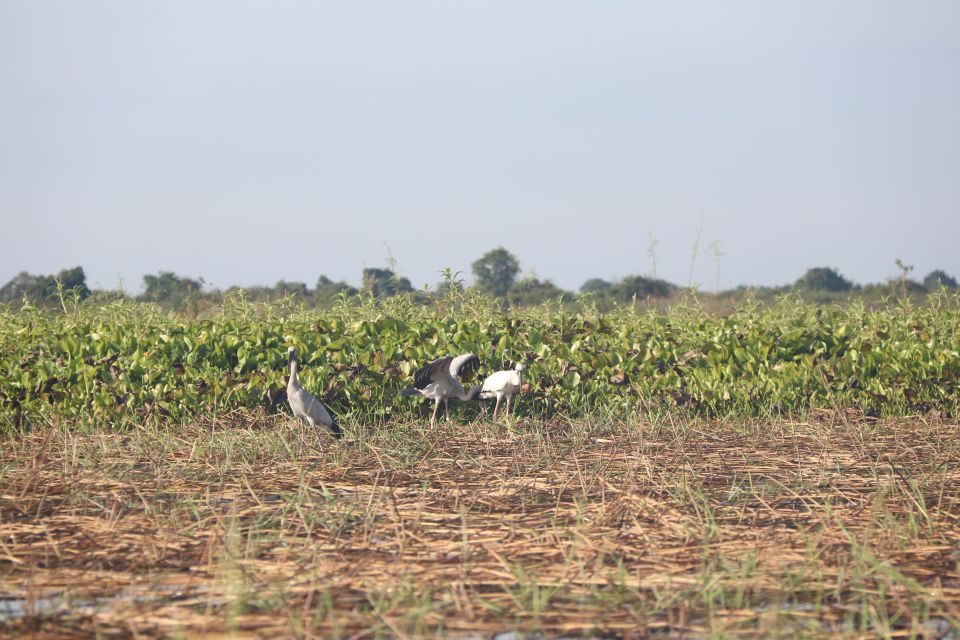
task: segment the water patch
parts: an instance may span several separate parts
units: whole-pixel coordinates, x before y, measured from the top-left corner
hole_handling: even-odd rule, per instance
[[[4,597],[0,598],[0,621],[18,619],[26,617],[49,617],[58,615],[73,614],[95,615],[100,612],[134,603],[141,604],[163,604],[201,595],[203,590],[186,590],[185,585],[158,585],[144,591],[135,587],[127,587],[112,595],[99,597],[77,597],[65,592],[37,598],[20,598]],[[221,598],[216,598],[210,601],[211,606],[220,606],[226,602]]]

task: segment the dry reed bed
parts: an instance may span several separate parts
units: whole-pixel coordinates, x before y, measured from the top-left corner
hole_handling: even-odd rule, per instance
[[[487,635],[510,629],[539,629],[548,634],[677,635],[937,634],[960,621],[960,429],[953,423],[913,421],[866,422],[823,414],[803,423],[747,424],[666,421],[655,424],[446,424],[431,433],[414,424],[380,428],[336,444],[284,421],[248,416],[163,432],[75,433],[57,428],[0,442],[0,583],[0,630],[47,637],[199,634],[402,637]]]

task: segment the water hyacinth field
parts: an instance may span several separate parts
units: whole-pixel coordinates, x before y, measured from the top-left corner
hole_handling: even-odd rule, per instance
[[[745,304],[727,317],[705,313],[694,300],[667,309],[566,307],[504,308],[480,296],[453,292],[426,305],[401,297],[380,301],[346,298],[328,311],[303,311],[292,299],[264,307],[236,299],[218,311],[193,317],[132,303],[63,305],[56,313],[27,307],[0,313],[0,633],[45,637],[426,637],[940,637],[955,637],[960,620],[960,298],[939,293],[922,305],[818,306],[787,298],[773,305]],[[453,402],[451,420],[428,428],[429,404],[399,395],[417,368],[443,354],[479,354],[481,376],[523,362],[526,382],[508,419],[491,420],[489,404]],[[284,403],[289,346],[301,353],[301,382],[338,415],[345,437],[338,441],[295,421]]]
[[[286,382],[286,349],[295,345],[302,356],[302,384],[323,398],[338,415],[365,425],[414,418],[420,414],[396,391],[410,385],[413,370],[441,355],[471,352],[481,356],[481,375],[523,361],[530,386],[519,405],[522,416],[535,417],[610,415],[630,417],[643,408],[653,411],[681,408],[693,415],[716,418],[792,414],[814,408],[854,407],[869,415],[904,416],[933,411],[954,415],[960,407],[960,314],[957,296],[933,296],[927,306],[868,310],[861,306],[820,307],[787,300],[772,308],[747,305],[728,317],[707,315],[693,305],[675,307],[665,313],[637,311],[630,307],[608,313],[542,308],[503,311],[481,298],[452,297],[433,306],[414,305],[402,298],[358,305],[347,302],[325,312],[301,312],[289,305],[258,307],[237,303],[210,317],[189,320],[154,307],[120,303],[53,314],[29,309],[0,315],[0,429],[28,427],[42,416],[116,427],[149,419],[179,420],[237,410],[280,407]]]

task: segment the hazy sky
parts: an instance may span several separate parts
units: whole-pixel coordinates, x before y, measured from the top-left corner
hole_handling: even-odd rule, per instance
[[[919,278],[936,267],[960,274],[960,1],[596,2],[297,2],[267,1],[179,2],[3,0],[0,9],[0,285],[21,270],[44,274],[80,264],[92,285],[140,290],[142,275],[168,269],[223,287],[297,280],[313,284],[319,274],[358,284],[362,267],[384,265],[387,243],[400,271],[418,285],[436,282],[443,266],[469,272],[471,261],[501,243],[520,258],[523,268],[573,290],[589,278],[651,273],[647,246],[656,237],[657,276],[685,285],[701,216],[704,227],[693,279],[712,291],[717,263],[703,250],[714,240],[721,242],[720,285],[790,283],[811,266],[833,266],[860,283],[896,275],[895,258],[915,265]]]

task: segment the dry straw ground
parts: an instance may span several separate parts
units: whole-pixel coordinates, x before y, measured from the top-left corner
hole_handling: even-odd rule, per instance
[[[960,622],[960,427],[935,420],[872,421],[824,412],[778,424],[692,421],[669,416],[636,424],[592,422],[446,423],[431,432],[418,424],[365,429],[336,444],[281,418],[242,415],[183,427],[122,433],[77,431],[55,426],[0,441],[0,632],[44,637],[118,636],[489,637],[499,632],[541,630],[546,636],[887,635],[945,635]]]

